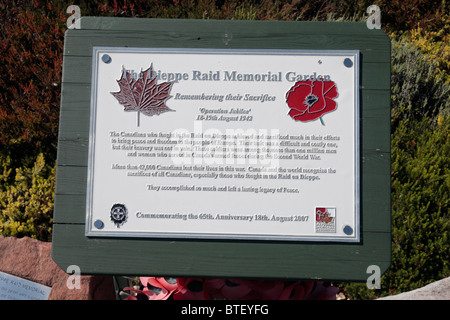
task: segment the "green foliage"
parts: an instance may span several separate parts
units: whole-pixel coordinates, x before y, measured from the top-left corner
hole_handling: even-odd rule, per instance
[[[51,235],[51,227],[53,211],[55,179],[55,169],[46,164],[44,158],[43,154],[40,154],[32,167],[12,168],[10,158],[2,159],[0,178],[0,234],[4,236],[11,236],[20,237],[27,236],[41,240],[48,241]]]
[[[236,8],[235,13],[233,17],[234,20],[255,20],[257,15],[256,9],[255,11],[252,5],[251,5],[248,7],[244,6],[246,5],[241,5],[243,6]]]
[[[0,234],[5,236],[30,237],[45,241],[50,240],[53,209],[56,150],[58,127],[63,38],[66,16],[61,6],[54,6],[52,2],[17,0],[0,1]]]
[[[437,72],[439,76],[444,78],[448,84],[450,80],[450,14],[448,14],[442,18],[446,22],[443,28],[438,31],[430,31],[426,28],[419,27],[407,33],[408,39],[424,53],[426,54],[429,61],[437,65]]]
[[[434,281],[450,276],[449,261],[450,244],[449,200],[450,174],[449,170],[450,148],[449,137],[450,115],[450,85],[445,80],[448,75],[437,72],[438,64],[410,41],[407,34],[392,40],[391,106],[392,110],[391,167],[392,172],[391,187],[392,211],[392,263],[390,269],[381,277],[381,290],[369,290],[364,283],[344,284],[347,295],[354,299],[369,299],[413,290]]]
[[[414,289],[449,275],[449,217],[448,213],[450,180],[449,173],[450,71],[449,43],[449,8],[446,0],[332,0],[328,1],[314,0],[228,0],[148,0],[144,1],[124,0],[74,0],[69,2],[61,0],[0,0],[0,234],[7,236],[28,236],[46,241],[50,240],[53,208],[56,148],[58,126],[63,39],[68,15],[65,10],[69,4],[80,5],[82,16],[114,16],[118,17],[271,20],[365,21],[367,7],[372,4],[380,6],[382,28],[392,36],[392,224],[392,264],[381,280],[381,290],[368,290],[365,284],[346,284],[345,289],[352,298],[367,299]]]
[[[400,293],[422,287],[434,281],[450,276],[450,217],[449,212],[450,196],[450,171],[449,166],[450,156],[450,118],[441,118],[438,122],[426,117],[420,120],[402,121],[392,136],[391,146],[392,150],[392,235],[392,261],[391,266],[381,279],[381,289],[373,291],[367,289],[365,284],[351,284],[345,286],[348,295],[354,298],[363,299]]]
[[[420,121],[413,121],[411,127],[401,124],[392,140],[392,148],[398,152],[393,153],[392,162],[392,172],[393,250],[393,260],[391,274],[393,278],[386,284],[390,287],[394,287],[402,291],[415,289],[433,281],[450,275],[450,222],[449,209],[450,171],[449,166],[450,156],[450,117],[435,125],[429,119],[425,118]]]
[[[401,37],[397,40],[392,40],[392,48],[391,91],[392,97],[391,101],[392,113],[392,126],[394,131],[400,121],[417,120],[425,116],[435,118],[440,114],[443,116],[449,116],[450,104],[450,83],[445,81],[445,77],[438,72],[438,66],[436,62],[425,55],[416,47],[408,41],[406,37]]]

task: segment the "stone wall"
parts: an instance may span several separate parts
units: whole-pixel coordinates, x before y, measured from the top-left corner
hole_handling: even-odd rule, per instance
[[[23,238],[7,237],[0,236],[0,271],[9,274],[35,282],[52,288],[48,300],[115,300],[115,291],[112,276],[80,276],[80,282],[81,284],[79,289],[68,289],[67,282],[70,275],[61,269],[51,258],[51,243],[38,241],[27,237]],[[450,300],[450,278],[446,278],[419,289],[413,291],[379,299],[380,300]]]
[[[80,276],[80,288],[69,289],[67,282],[70,275],[61,269],[51,258],[51,243],[38,241],[27,237],[23,238],[7,237],[0,236],[0,271],[9,274],[35,282],[52,288],[48,300],[115,300],[115,294],[112,276]]]

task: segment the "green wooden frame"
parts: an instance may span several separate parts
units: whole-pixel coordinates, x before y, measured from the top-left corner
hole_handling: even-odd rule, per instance
[[[84,274],[196,277],[231,277],[277,279],[314,279],[352,281],[366,281],[369,275],[367,269],[371,265],[378,265],[382,273],[386,271],[391,261],[390,170],[390,40],[382,30],[368,29],[365,23],[329,22],[225,21],[82,17],[80,29],[69,29],[65,36],[61,108],[58,150],[52,256],[56,263],[65,271],[69,265],[78,265]],[[85,236],[85,218],[90,112],[92,53],[94,46],[124,47],[277,49],[360,50],[361,68],[360,114],[361,160],[360,203],[361,243],[258,241],[228,240],[125,238],[89,238]]]

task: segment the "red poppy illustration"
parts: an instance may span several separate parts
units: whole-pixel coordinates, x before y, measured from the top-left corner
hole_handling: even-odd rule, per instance
[[[286,94],[286,101],[290,109],[289,115],[295,120],[305,122],[315,120],[319,118],[322,124],[324,124],[322,118],[323,115],[337,109],[337,103],[334,99],[339,96],[336,84],[332,81],[314,80],[313,81],[309,80],[297,82]]]

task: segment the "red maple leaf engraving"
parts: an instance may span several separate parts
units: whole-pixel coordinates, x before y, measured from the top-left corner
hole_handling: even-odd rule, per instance
[[[124,111],[131,112],[137,112],[137,126],[140,126],[140,113],[149,116],[157,115],[169,111],[174,111],[167,107],[166,100],[170,98],[169,94],[172,87],[173,82],[166,82],[158,84],[152,65],[148,69],[140,73],[138,79],[135,79],[128,70],[123,69],[121,79],[117,81],[120,88],[120,92],[110,92],[117,99],[120,104],[124,106]]]

